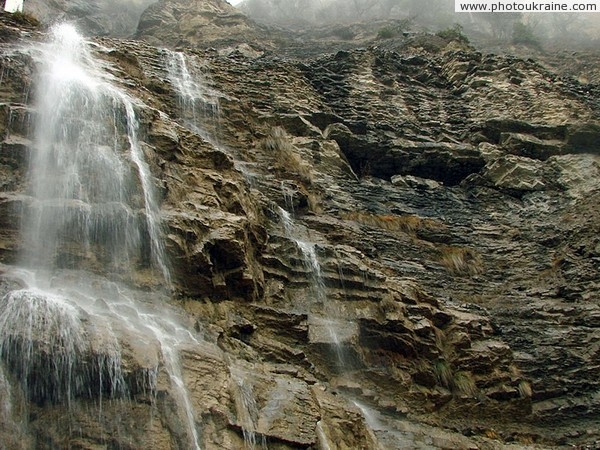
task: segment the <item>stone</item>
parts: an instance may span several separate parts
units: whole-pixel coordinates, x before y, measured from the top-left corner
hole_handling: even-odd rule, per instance
[[[33,15],[42,21],[50,23],[59,20],[69,20],[76,23],[83,31],[93,35],[113,35],[125,37],[133,35],[142,12],[151,4],[154,0],[132,0],[125,10],[115,7],[115,3],[109,0],[101,0],[90,2],[79,0],[53,0],[49,1],[29,0],[24,3],[24,11]]]
[[[270,36],[260,27],[228,3],[222,0],[197,0],[191,1],[175,0],[162,0],[152,4],[142,13],[137,27],[136,36],[157,45],[182,46],[195,46],[199,44],[227,49],[234,48],[241,56],[253,58],[262,51],[255,48],[268,48],[272,46],[269,40]],[[223,55],[231,55],[235,53],[228,50]]]
[[[500,138],[500,143],[502,147],[512,154],[529,158],[541,160],[545,160],[552,156],[559,155],[564,153],[564,142],[556,140],[552,141],[548,140],[543,140],[530,135],[515,133],[501,133]]]
[[[599,151],[598,146],[598,141],[600,137],[600,125],[593,123],[582,123],[571,127],[568,129],[566,138],[567,144],[573,151],[580,153],[585,153],[598,154]]]
[[[518,446],[512,440],[526,436],[546,446],[591,445],[599,439],[595,425],[600,403],[597,380],[599,165],[595,149],[598,91],[555,76],[535,62],[506,55],[486,55],[415,32],[387,43],[342,46],[311,29],[292,35],[258,26],[224,2],[163,0],[149,7],[139,24],[137,42],[106,37],[96,39],[95,56],[105,61],[116,84],[148,107],[139,107],[141,146],[158,193],[166,249],[172,268],[172,296],[161,304],[179,317],[172,336],[194,335],[199,343],[179,346],[183,380],[204,449],[237,449],[267,441],[269,448],[498,448]],[[153,336],[130,331],[125,323],[92,327],[94,317],[85,316],[86,337],[94,344],[77,370],[102,359],[110,330],[123,335],[122,358],[132,390],[126,401],[99,401],[98,390],[79,394],[70,402],[34,402],[23,392],[14,366],[0,365],[0,395],[14,402],[0,412],[1,440],[29,449],[42,442],[57,448],[191,448],[186,423]],[[1,56],[8,74],[0,90],[0,121],[3,132],[0,164],[0,294],[24,288],[26,277],[10,278],[23,246],[19,211],[29,207],[27,159],[35,147],[30,122],[35,102],[22,98],[37,73],[31,58],[10,47],[19,39],[44,40],[43,30],[22,29],[2,18],[3,44],[14,50]],[[219,102],[220,118],[203,116],[192,126],[182,119],[163,50],[153,45],[176,47],[202,67],[202,86]],[[128,288],[148,302],[160,286],[152,271],[138,266]],[[292,163],[282,163],[267,141],[277,126],[284,130]],[[102,11],[89,4],[84,8],[90,28],[100,33],[119,33],[101,22]],[[74,239],[70,255],[92,261],[93,252]],[[158,366],[156,393],[149,392],[142,376]],[[106,275],[91,262],[84,267],[86,280]],[[49,2],[47,6],[74,15],[67,3]],[[108,307],[107,296],[97,296],[96,308]],[[467,266],[464,271],[453,270],[452,261]]]
[[[435,189],[440,187],[440,183],[435,181],[436,180],[425,179],[409,175],[404,176],[400,175],[396,175],[391,178],[391,183],[395,186],[408,188],[421,189],[425,190],[430,189]]]
[[[521,193],[526,192],[539,191],[547,188],[542,171],[543,166],[534,160],[527,158],[507,155],[487,165],[483,173],[483,177],[496,188],[509,192]]]

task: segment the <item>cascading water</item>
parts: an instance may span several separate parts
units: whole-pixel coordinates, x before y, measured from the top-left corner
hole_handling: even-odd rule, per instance
[[[259,414],[258,406],[253,391],[253,387],[250,378],[250,373],[244,367],[233,364],[229,367],[232,383],[233,395],[236,406],[238,422],[242,429],[246,450],[267,449],[266,440],[264,436],[257,437],[257,433]]]
[[[347,359],[341,345],[342,341],[340,334],[347,326],[342,327],[341,317],[338,311],[334,311],[332,305],[328,301],[320,263],[316,251],[316,244],[299,238],[300,233],[296,224],[290,213],[281,207],[277,207],[278,214],[282,223],[287,238],[294,242],[302,255],[304,268],[310,275],[311,279],[311,293],[313,300],[311,303],[321,306],[324,317],[314,314],[309,313],[309,321],[311,324],[311,330],[324,330],[325,333],[317,331],[314,333],[320,335],[319,339],[325,341],[332,346],[336,356],[339,369],[345,369],[347,365]]]
[[[215,133],[208,133],[206,128],[213,127],[218,123],[219,111],[218,95],[208,88],[204,79],[204,71],[197,58],[187,56],[183,53],[165,49],[168,78],[177,95],[180,114],[184,121],[184,125],[209,140],[215,139]]]
[[[181,52],[163,49],[165,57],[165,66],[168,80],[177,96],[178,116],[182,118],[182,125],[198,135],[233,158],[236,169],[242,173],[250,186],[255,186],[259,175],[251,168],[252,164],[241,160],[233,149],[223,146],[219,139],[219,127],[220,113],[219,98],[221,94],[208,86],[206,67],[202,63],[197,56],[191,56]]]
[[[4,9],[5,11],[13,13],[14,12],[19,12],[23,10],[23,1],[25,0],[6,0],[5,2]]]
[[[35,134],[35,150],[30,169],[33,202],[29,215],[25,220],[25,238],[28,243],[26,264],[41,269],[60,267],[78,267],[81,260],[89,260],[90,264],[99,265],[114,273],[130,273],[131,265],[152,263],[168,281],[169,275],[160,234],[160,225],[154,191],[149,171],[140,148],[133,102],[126,94],[111,84],[102,66],[93,58],[90,48],[73,27],[64,25],[54,29],[51,43],[41,49],[41,65]]]
[[[296,226],[291,214],[281,207],[277,207],[278,214],[283,225],[286,237],[294,242],[302,255],[304,268],[310,275],[312,279],[311,287],[313,296],[318,303],[322,303],[326,300],[325,287],[321,271],[321,267],[316,252],[316,247],[315,243],[310,242],[300,239],[296,230]]]
[[[103,398],[125,400],[135,395],[156,396],[158,374],[163,370],[169,381],[168,390],[175,403],[179,420],[187,426],[186,436],[179,437],[181,448],[200,449],[199,438],[190,396],[184,384],[179,348],[199,343],[166,304],[167,292],[142,292],[127,288],[124,283],[133,280],[136,271],[149,271],[158,284],[170,286],[170,276],[161,233],[160,216],[149,165],[145,160],[140,141],[135,101],[114,83],[104,68],[93,56],[89,45],[70,25],[59,25],[53,29],[50,43],[29,50],[40,66],[35,124],[35,144],[30,166],[31,202],[23,222],[25,269],[7,270],[5,276],[19,286],[0,299],[0,355],[6,366],[20,381],[23,391],[31,401],[70,404],[79,397],[96,398],[101,408]]]

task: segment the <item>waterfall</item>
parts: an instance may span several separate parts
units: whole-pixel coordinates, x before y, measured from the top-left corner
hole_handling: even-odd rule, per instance
[[[24,268],[8,269],[4,277],[17,286],[0,300],[0,356],[30,401],[59,403],[69,406],[80,397],[97,398],[100,410],[103,398],[127,400],[136,395],[156,397],[158,373],[164,371],[170,384],[169,389],[180,422],[186,425],[183,448],[200,449],[198,432],[191,398],[185,386],[180,351],[182,347],[195,346],[200,343],[168,305],[168,291],[138,291],[127,286],[139,270],[149,270],[158,285],[170,285],[170,273],[163,242],[159,209],[150,168],[142,149],[136,110],[140,105],[114,82],[103,65],[93,55],[89,45],[72,26],[63,24],[52,28],[50,42],[28,49],[40,68],[37,92],[34,145],[30,165],[31,203],[23,218]]]
[[[178,51],[163,49],[165,67],[168,81],[172,88],[177,99],[177,113],[182,125],[234,159],[234,164],[237,170],[243,174],[249,186],[254,187],[259,176],[252,168],[252,164],[242,160],[236,150],[225,146],[219,139],[219,128],[220,112],[219,97],[223,95],[216,90],[209,87],[207,66],[200,61],[197,56]]]
[[[321,340],[330,344],[335,352],[339,368],[344,369],[347,365],[346,357],[342,348],[340,335],[344,331],[341,325],[347,325],[328,300],[321,267],[316,250],[316,244],[300,238],[299,228],[289,212],[278,206],[277,211],[284,229],[286,237],[294,242],[301,254],[304,268],[310,275],[311,281],[310,288],[312,299],[310,303],[321,306],[324,317],[309,312],[309,318],[311,334],[319,335]],[[320,329],[324,329],[324,333],[319,332]]]
[[[39,269],[52,269],[56,267],[76,267],[82,259],[114,273],[130,274],[132,266],[151,263],[166,280],[170,279],[160,233],[160,222],[151,175],[140,149],[133,100],[123,91],[112,85],[101,64],[95,60],[88,45],[72,26],[63,25],[53,28],[51,42],[41,49],[41,54],[34,152],[30,166],[33,203],[29,215],[25,220],[25,237],[28,244],[26,263]]]
[[[209,133],[206,127],[216,127],[219,115],[219,106],[217,94],[207,86],[204,75],[205,71],[196,57],[187,56],[182,52],[178,52],[165,49],[168,79],[176,93],[178,102],[179,114],[183,119],[183,124],[209,141],[215,139],[216,133]]]
[[[262,434],[259,441],[256,433],[258,425],[259,411],[255,396],[253,392],[253,388],[249,373],[244,367],[236,365],[231,365],[229,369],[233,386],[233,395],[236,406],[238,424],[242,427],[245,446],[247,450],[267,449],[266,438]]]
[[[295,222],[290,213],[281,207],[276,207],[285,231],[286,237],[294,242],[302,255],[303,265],[306,271],[310,274],[311,280],[311,286],[312,294],[316,302],[322,304],[326,299],[325,285],[323,280],[320,263],[317,256],[315,243],[300,239]]]
[[[4,10],[11,13],[23,11],[23,0],[5,0]]]

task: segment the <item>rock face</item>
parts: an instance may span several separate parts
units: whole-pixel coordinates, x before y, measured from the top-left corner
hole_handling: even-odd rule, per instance
[[[202,448],[368,448],[520,448],[565,445],[598,446],[599,283],[599,96],[593,88],[553,74],[534,62],[447,47],[442,53],[406,46],[341,51],[300,60],[228,49],[250,25],[223,2],[160,2],[144,12],[137,34],[147,42],[97,38],[96,58],[102,59],[120,87],[144,103],[137,108],[144,153],[161,197],[165,245],[172,265],[174,292],[171,308],[179,312],[183,326],[203,339],[180,350],[181,370]],[[40,401],[18,380],[19,374],[7,356],[0,367],[0,394],[10,400],[0,411],[0,438],[27,448],[192,448],[167,372],[156,357],[153,340],[146,342],[134,333],[122,362],[137,387],[127,397],[101,401],[103,393],[78,391],[68,403],[59,398]],[[13,51],[23,41],[45,37],[31,29],[27,35],[3,15],[3,71],[9,75],[0,87],[2,146],[0,153],[0,293],[13,292],[24,282],[9,275],[24,245],[20,232],[20,212],[30,203],[27,176],[35,103],[35,66],[27,53]],[[157,290],[156,281],[141,267],[127,286],[145,293]],[[184,90],[174,61],[184,61],[187,72],[200,77]],[[144,391],[144,373],[159,364],[155,393]],[[215,36],[213,24],[232,23],[232,37]],[[195,48],[176,54],[154,45],[189,45]],[[92,344],[81,367],[103,354]],[[91,263],[80,270],[106,276]]]
[[[69,21],[75,23],[85,33],[91,35],[107,35],[127,37],[133,35],[136,30],[141,13],[156,0],[32,0],[26,0],[24,4],[24,11],[35,16],[43,22],[52,23],[63,21]]]
[[[136,36],[156,45],[182,46],[186,47],[211,46],[225,48],[248,42],[255,43],[260,41],[263,48],[272,47],[271,38],[264,29],[249,19],[238,10],[223,0],[160,0],[148,8],[143,14],[138,25]]]

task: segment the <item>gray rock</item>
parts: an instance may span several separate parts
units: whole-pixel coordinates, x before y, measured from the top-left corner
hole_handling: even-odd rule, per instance
[[[504,191],[521,193],[534,191],[538,191],[546,189],[546,183],[544,182],[543,165],[537,161],[527,158],[508,155],[487,165],[483,173],[483,177],[487,179],[494,187]]]

